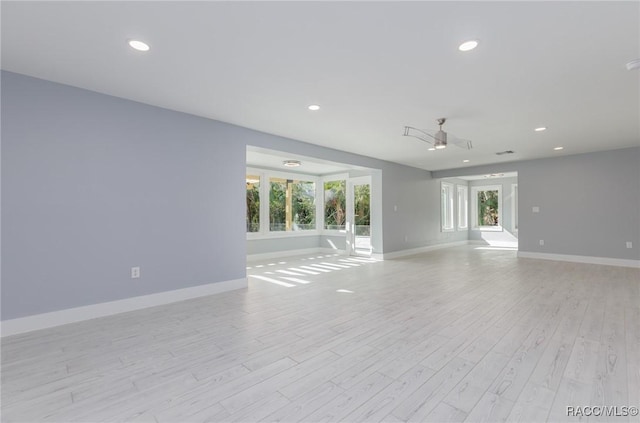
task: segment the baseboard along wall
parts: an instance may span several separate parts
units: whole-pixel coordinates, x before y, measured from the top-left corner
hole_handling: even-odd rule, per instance
[[[231,280],[168,291],[107,302],[50,312],[2,321],[0,325],[0,332],[2,337],[24,333],[106,316],[152,307],[204,296],[212,295],[233,290],[247,288],[248,284],[247,278]]]
[[[560,261],[582,263],[589,264],[606,265],[624,267],[640,268],[640,260],[620,259],[614,258],[598,257],[560,254],[544,253],[518,251],[518,258],[526,258]]]

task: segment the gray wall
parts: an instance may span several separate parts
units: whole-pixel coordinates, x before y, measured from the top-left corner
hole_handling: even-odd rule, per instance
[[[373,176],[372,196],[385,205],[372,219],[383,228],[374,237],[374,252],[388,252],[425,245],[437,236],[426,235],[405,243],[404,234],[430,234],[440,215],[429,216],[428,204],[439,202],[439,191],[431,189],[430,172],[254,131],[248,129],[3,71],[1,77],[2,111],[2,320],[244,277],[246,273],[245,194],[246,145],[251,145],[382,170]],[[141,266],[142,278],[133,281],[130,277],[130,267]],[[393,216],[389,210],[396,204],[401,215]]]
[[[468,230],[460,231],[457,230],[457,201],[454,201],[454,219],[456,230],[449,232],[443,232],[441,228],[442,224],[441,215],[441,187],[442,179],[432,179],[424,182],[424,186],[422,192],[424,202],[422,210],[415,210],[413,215],[407,217],[414,219],[422,218],[426,220],[427,224],[421,232],[410,233],[409,237],[410,241],[413,239],[414,244],[413,248],[418,248],[423,245],[435,245],[439,244],[463,241],[468,240]],[[457,198],[456,190],[455,186],[459,185],[468,186],[468,181],[452,178],[445,181],[454,184],[454,198]]]
[[[517,171],[519,195],[519,251],[640,260],[640,147],[625,149],[468,168],[434,172],[434,177],[448,177]],[[633,241],[633,249],[627,249],[625,245],[626,241]],[[532,213],[532,206],[540,207],[540,213]],[[539,245],[540,238],[546,242],[544,246]]]
[[[296,236],[273,238],[266,238],[247,240],[247,254],[261,254],[302,249],[316,248],[320,247],[320,235],[310,235],[308,236]]]
[[[237,217],[244,208],[245,145],[240,131],[229,125],[19,75],[2,72],[2,320],[6,319],[209,283],[245,277],[245,223]],[[141,279],[130,279],[131,266],[141,266]]]

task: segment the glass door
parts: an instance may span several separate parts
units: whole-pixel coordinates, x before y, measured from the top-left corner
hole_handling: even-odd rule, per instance
[[[349,213],[347,225],[348,227],[348,236],[347,240],[350,254],[355,255],[371,255],[372,251],[371,238],[371,226],[370,222],[371,208],[371,178],[368,176],[364,177],[353,178],[349,180],[349,194],[347,208]]]

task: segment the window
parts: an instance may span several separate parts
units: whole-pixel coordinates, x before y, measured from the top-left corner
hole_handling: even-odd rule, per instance
[[[457,186],[457,206],[458,230],[464,230],[468,229],[468,190],[467,186]]]
[[[454,187],[451,183],[441,182],[441,225],[442,231],[454,231]]]
[[[260,232],[260,177],[256,175],[246,175],[246,232]]]
[[[269,202],[269,211],[270,231],[292,231],[315,230],[315,182],[303,181],[273,177],[269,179],[270,183]]]
[[[331,230],[345,230],[346,210],[346,183],[345,179],[340,181],[330,181],[324,182],[324,229]]]
[[[501,200],[502,185],[496,185],[494,186],[484,186],[472,187],[472,206],[473,228],[479,230],[487,230],[502,231],[501,220],[502,209]]]

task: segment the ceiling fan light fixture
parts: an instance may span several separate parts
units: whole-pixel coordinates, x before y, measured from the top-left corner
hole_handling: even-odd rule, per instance
[[[435,133],[434,140],[435,138],[434,147],[437,149],[443,149],[447,147],[447,133],[441,129]],[[440,123],[440,127],[442,127],[443,122],[444,124],[444,119],[442,119],[442,123]]]
[[[282,162],[285,167],[297,167],[301,166],[301,162],[297,160],[286,160]]]

